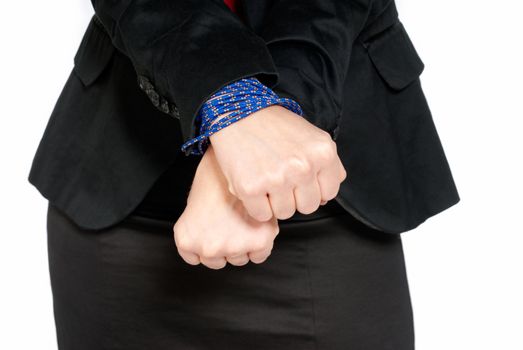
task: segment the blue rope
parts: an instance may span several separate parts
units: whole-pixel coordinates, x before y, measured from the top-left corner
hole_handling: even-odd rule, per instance
[[[200,124],[199,136],[192,139],[183,144],[181,150],[185,152],[188,147],[197,143],[197,148],[193,147],[189,154],[203,155],[209,144],[209,136],[229,125],[261,109],[275,104],[280,105],[303,117],[303,112],[299,104],[294,100],[287,98],[280,98],[274,91],[263,84],[256,78],[251,77],[240,79],[223,87],[206,101],[200,110],[196,118],[196,125]],[[229,112],[233,112],[228,115],[219,119],[216,123],[212,124],[219,116]]]

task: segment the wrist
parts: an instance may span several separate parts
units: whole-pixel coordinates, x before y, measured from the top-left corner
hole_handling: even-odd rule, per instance
[[[209,201],[224,201],[224,198],[227,198],[232,201],[236,198],[228,191],[228,183],[226,177],[224,176],[213,149],[212,145],[209,145],[197,167],[191,188],[191,192],[194,190],[205,194],[205,195]],[[191,193],[189,193],[188,203],[191,196]]]

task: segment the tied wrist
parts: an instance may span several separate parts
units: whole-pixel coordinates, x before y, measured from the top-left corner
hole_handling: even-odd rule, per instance
[[[288,98],[281,98],[273,91],[255,78],[242,78],[224,87],[210,97],[204,104],[196,117],[196,121],[200,123],[199,136],[188,141],[182,145],[182,152],[193,144],[197,143],[197,149],[193,148],[190,153],[200,155],[204,153],[209,144],[209,136],[237,121],[261,109],[275,104],[280,105],[303,117],[303,111],[297,102]],[[221,117],[228,112],[228,115]]]
[[[226,117],[226,115],[222,116],[218,116],[216,119],[212,120],[212,121],[208,127],[207,126],[206,130],[209,130],[209,128],[216,124],[217,124],[218,121]]]

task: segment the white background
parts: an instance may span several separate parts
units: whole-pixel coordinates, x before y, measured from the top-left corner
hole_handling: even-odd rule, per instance
[[[523,216],[522,120],[523,116],[523,50],[522,7],[520,1],[452,0],[397,0],[400,17],[426,66],[421,80],[462,199],[457,205],[429,219],[416,229],[403,234],[403,238],[414,312],[417,350],[449,350],[480,349],[523,350],[523,310],[523,228],[519,221]],[[86,0],[5,1],[0,4],[0,137],[1,181],[0,222],[3,228],[0,236],[0,349],[56,349],[56,343],[47,260],[45,219],[47,202],[27,180],[31,162],[55,102],[72,67],[73,57],[92,13],[90,2]]]

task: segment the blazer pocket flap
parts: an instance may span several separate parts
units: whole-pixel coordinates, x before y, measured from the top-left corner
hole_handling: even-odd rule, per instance
[[[85,86],[88,86],[95,82],[109,62],[114,53],[115,49],[109,36],[96,20],[94,15],[84,35],[74,58],[74,71]]]
[[[373,63],[380,75],[391,88],[398,90],[402,89],[408,85],[421,75],[424,69],[424,65],[402,23],[398,21],[388,29],[371,39],[365,43],[370,57]]]

